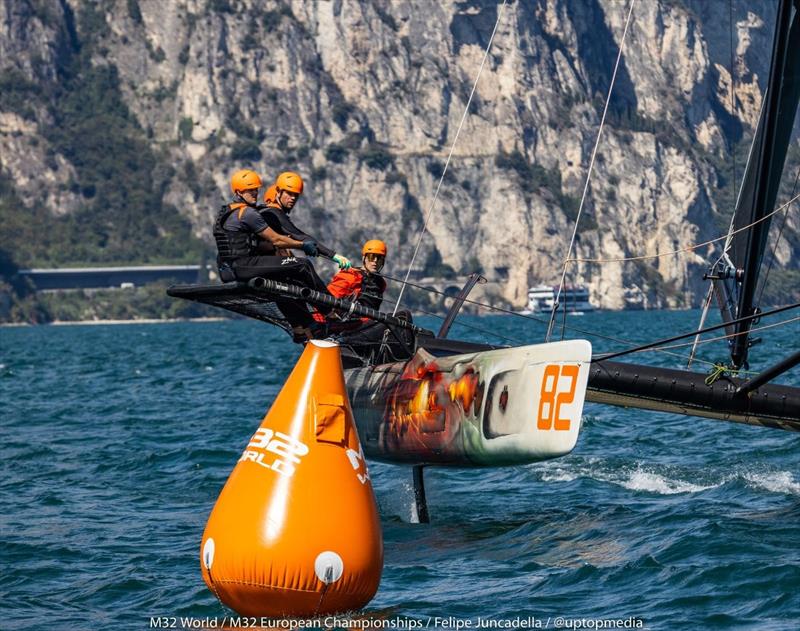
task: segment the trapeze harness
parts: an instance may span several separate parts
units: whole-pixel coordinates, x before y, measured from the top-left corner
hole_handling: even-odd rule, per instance
[[[216,217],[213,229],[213,234],[218,250],[217,262],[221,280],[226,283],[236,279],[232,266],[236,260],[257,255],[255,242],[253,234],[243,231],[232,231],[224,228],[224,224],[233,212],[242,209],[231,204],[222,206]]]

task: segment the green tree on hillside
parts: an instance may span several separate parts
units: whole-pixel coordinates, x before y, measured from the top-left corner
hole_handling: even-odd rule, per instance
[[[191,226],[175,207],[164,203],[164,195],[174,167],[149,142],[146,134],[121,98],[120,83],[116,68],[112,64],[92,65],[91,52],[108,28],[94,5],[82,5],[77,22],[80,29],[71,28],[68,20],[56,82],[39,81],[38,90],[26,89],[25,96],[39,108],[46,110],[53,124],[40,126],[44,139],[49,143],[51,155],[60,154],[74,166],[76,178],[69,188],[83,198],[81,208],[73,214],[57,216],[49,209],[26,203],[0,168],[0,243],[17,266],[116,263],[195,263],[202,259],[206,246],[191,234]]]

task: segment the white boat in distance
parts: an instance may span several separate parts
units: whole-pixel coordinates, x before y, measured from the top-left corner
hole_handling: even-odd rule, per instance
[[[581,285],[565,285],[561,292],[559,309],[563,310],[565,304],[568,313],[581,313],[594,311],[595,307],[590,303],[588,287]],[[528,289],[528,301],[526,310],[532,313],[543,312],[551,312],[558,287],[549,285],[538,285]]]

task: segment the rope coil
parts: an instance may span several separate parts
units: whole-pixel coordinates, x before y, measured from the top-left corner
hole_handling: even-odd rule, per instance
[[[734,368],[727,365],[723,362],[715,363],[709,375],[705,378],[704,382],[707,386],[711,386],[723,376],[738,376],[739,371]]]

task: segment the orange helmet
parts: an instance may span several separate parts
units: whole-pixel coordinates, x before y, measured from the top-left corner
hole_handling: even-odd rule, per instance
[[[283,190],[300,195],[303,193],[304,184],[300,175],[294,172],[283,172],[276,178],[275,185],[276,189]]]
[[[257,189],[262,186],[262,181],[259,175],[255,172],[249,169],[245,169],[236,172],[231,178],[231,189],[234,194],[238,194],[243,191]]]
[[[264,197],[264,201],[267,205],[274,204],[277,199],[277,188],[273,183],[265,192]]]
[[[386,257],[387,253],[387,246],[383,241],[374,239],[366,242],[362,249],[362,256],[365,256],[367,254],[377,254]]]

